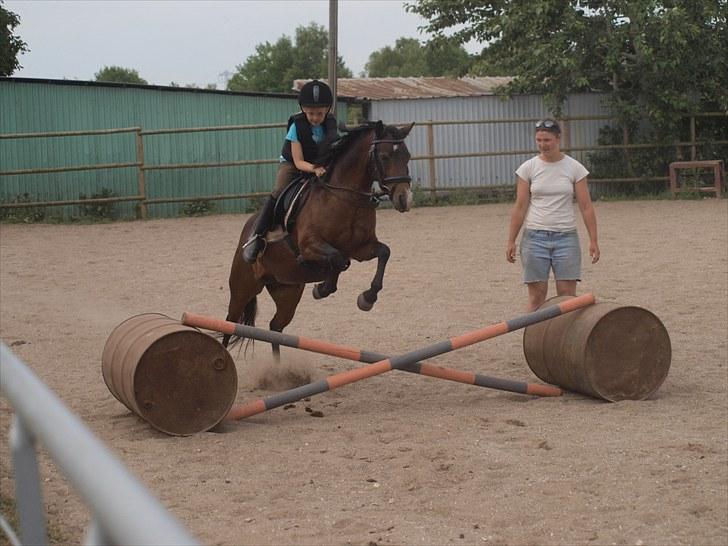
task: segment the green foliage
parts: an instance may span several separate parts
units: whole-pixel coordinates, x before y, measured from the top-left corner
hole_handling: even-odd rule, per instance
[[[364,116],[363,105],[359,103],[349,103],[347,106],[347,114],[346,125],[357,125],[361,124],[364,120]]]
[[[460,77],[467,73],[471,64],[471,57],[462,46],[451,39],[445,38],[439,38],[422,44],[416,39],[403,37],[396,40],[394,47],[387,46],[370,54],[369,60],[364,68],[368,77],[410,77],[439,76]]]
[[[701,199],[705,195],[700,188],[713,187],[712,172],[709,175],[709,179],[705,175],[698,170],[693,169],[678,172],[678,184],[682,191],[678,193],[678,197],[685,199]]]
[[[507,87],[507,93],[544,93],[547,104],[557,116],[562,114],[562,106],[567,93],[596,91],[609,93],[615,111],[625,123],[637,116],[645,116],[660,139],[667,139],[677,128],[681,114],[728,109],[728,57],[725,45],[728,41],[727,2],[723,0],[711,2],[697,2],[690,0],[535,0],[528,2],[489,0],[423,0],[407,5],[407,10],[419,14],[428,20],[425,30],[438,36],[452,34],[452,39],[461,44],[474,40],[485,45],[473,70],[484,75],[510,74],[516,78]]]
[[[145,79],[141,78],[139,74],[136,70],[117,66],[104,66],[100,71],[95,74],[95,81],[104,82],[129,83],[134,84],[147,85],[148,83]]]
[[[0,209],[0,220],[12,223],[32,223],[41,222],[45,219],[46,215],[45,209],[41,207],[20,207],[18,208],[4,208]],[[31,203],[38,200],[27,192],[17,195],[9,200],[3,200],[2,203],[14,204],[15,203]]]
[[[638,148],[634,149],[616,148],[592,151],[587,154],[587,166],[590,171],[590,178],[596,179],[613,178],[631,178],[664,177],[668,171],[669,163],[675,160],[675,148],[665,146],[657,148]],[[646,194],[655,195],[663,191],[667,184],[663,181],[646,181],[642,182],[611,182],[592,186],[593,197],[618,196],[627,197]],[[623,145],[623,132],[620,127],[606,126],[601,129],[597,145]],[[630,133],[630,142],[639,144],[642,140],[636,130]],[[650,143],[650,136],[646,136],[647,142]]]
[[[17,14],[8,10],[3,7],[4,1],[0,0],[0,76],[11,76],[17,69],[22,68],[17,59],[18,55],[29,51],[26,43],[18,36],[14,35],[14,30],[20,23],[20,19]]]
[[[79,205],[80,215],[83,217],[94,220],[111,220],[117,217],[115,202],[97,202],[95,203],[83,204]],[[89,197],[82,193],[79,197],[79,200],[111,198],[118,196],[113,190],[106,188],[102,188],[101,191],[93,194]]]
[[[588,153],[586,163],[592,179],[619,178],[651,178],[667,176],[670,162],[690,160],[692,154],[688,145],[675,146],[673,142],[690,142],[690,119],[681,119],[675,124],[677,128],[670,142],[660,141],[653,126],[632,122],[627,127],[629,143],[657,145],[643,148],[613,148],[593,151]],[[695,122],[696,126],[696,136],[695,157],[703,160],[722,159],[728,158],[728,145],[715,144],[715,141],[728,141],[728,125],[723,117],[697,117]],[[643,195],[657,196],[666,190],[668,182],[657,180],[647,180],[639,182],[611,182],[592,186],[593,195],[601,198],[617,196],[627,198]],[[601,129],[597,143],[601,146],[618,145],[624,144],[624,132],[620,126],[606,126]]]
[[[188,217],[203,216],[210,214],[215,210],[215,205],[208,200],[198,199],[186,204],[183,209],[183,214]]]
[[[307,27],[301,26],[296,28],[295,41],[285,35],[280,38],[273,44],[267,42],[257,45],[255,54],[249,56],[243,64],[236,67],[237,71],[228,82],[227,90],[234,91],[280,92],[291,93],[294,79],[326,79],[328,70],[328,34],[323,27],[312,22]],[[352,75],[350,70],[345,66],[342,57],[337,57],[337,77],[348,78]]]
[[[394,47],[387,46],[371,54],[365,68],[368,77],[416,77],[437,76],[460,77],[467,73],[471,64],[471,58],[462,46],[450,39],[444,38],[432,40],[423,44],[416,39],[403,37],[396,40]]]
[[[262,208],[264,201],[268,198],[267,197],[253,197],[247,198],[244,202],[244,209],[243,209],[245,213],[252,213],[256,212]]]

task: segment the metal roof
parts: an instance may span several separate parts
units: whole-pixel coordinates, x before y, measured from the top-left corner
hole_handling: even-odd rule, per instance
[[[12,77],[0,77],[0,81],[14,82],[19,83],[41,84],[65,86],[103,87],[112,88],[144,89],[151,90],[192,93],[238,95],[279,98],[288,99],[296,99],[297,95],[293,93],[265,92],[235,91],[195,88],[179,86],[170,86],[97,81],[75,80],[64,79],[60,80],[56,79],[36,78]]]
[[[363,78],[337,79],[337,97],[371,101],[452,97],[468,97],[490,95],[494,95],[497,87],[507,84],[511,81],[512,77],[468,77],[462,78],[432,77],[387,77],[383,78]],[[297,91],[309,80],[301,79],[294,81],[293,89]]]

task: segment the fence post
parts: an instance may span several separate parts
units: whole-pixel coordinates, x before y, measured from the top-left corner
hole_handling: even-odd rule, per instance
[[[569,118],[566,118],[559,120],[562,130],[562,139],[561,146],[566,149],[570,149],[571,145],[570,131]]]
[[[624,145],[623,152],[627,169],[628,175],[630,177],[635,177],[634,170],[632,164],[630,151],[629,146],[630,141],[629,134],[629,130],[627,124],[623,122],[622,130],[623,144]]]
[[[432,121],[431,119],[427,125],[427,135],[428,157],[429,155],[428,163],[430,179],[430,186],[433,202],[437,199],[436,191],[437,185],[436,164],[434,156],[435,152],[434,147],[434,131]]]
[[[23,544],[33,544],[44,545],[48,544],[44,509],[40,487],[40,479],[35,448],[35,440],[31,433],[17,415],[13,417],[9,438],[15,473],[15,479],[17,511],[20,522],[20,536]]]
[[[143,200],[138,203],[137,216],[140,219],[147,219],[147,208],[146,199],[147,201],[144,166],[144,152],[143,137],[141,133],[142,130],[140,126],[135,132],[136,138],[136,145],[137,163],[139,163],[138,172],[138,191],[139,195],[143,196]]]
[[[691,151],[690,156],[691,154],[691,161],[695,161],[697,156],[696,155],[696,125],[695,116],[690,116],[690,131]]]

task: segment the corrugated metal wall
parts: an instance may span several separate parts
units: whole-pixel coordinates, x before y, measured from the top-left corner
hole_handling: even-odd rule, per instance
[[[0,133],[24,133],[91,130],[140,126],[145,130],[248,124],[284,123],[299,108],[294,96],[213,92],[157,87],[107,85],[84,82],[66,82],[10,78],[0,80]],[[144,137],[145,164],[196,163],[278,158],[285,133],[285,128],[150,135]],[[135,135],[125,134],[0,140],[0,171],[91,164],[136,162]],[[147,194],[150,199],[269,191],[274,182],[276,165],[263,165],[146,171]],[[33,201],[70,200],[99,193],[105,188],[119,195],[136,195],[138,170],[134,167],[78,172],[2,176],[0,183],[0,199],[9,201],[24,193],[30,194]],[[185,203],[149,205],[150,217],[180,215]],[[214,201],[216,211],[231,212],[246,210],[245,199]],[[116,204],[121,217],[133,217],[135,203]],[[78,207],[63,207],[66,218],[78,214]],[[340,119],[346,119],[346,105],[337,104]]]
[[[516,167],[536,153],[532,121],[469,125],[434,126],[435,154],[447,154],[520,150],[535,150],[530,154],[488,157],[436,159],[437,187],[472,187],[514,183]],[[488,120],[550,117],[541,96],[523,95],[506,100],[493,96],[433,99],[374,101],[370,102],[369,119],[390,122],[473,120]],[[577,94],[569,96],[564,108],[565,116],[609,115],[603,103],[604,96],[593,94]],[[596,143],[599,130],[607,121],[570,121],[570,146],[584,146]],[[427,155],[427,126],[416,125],[406,141],[412,155]],[[414,182],[426,188],[431,184],[427,160],[418,160],[411,163],[410,170]],[[586,163],[586,152],[576,152],[569,154]]]

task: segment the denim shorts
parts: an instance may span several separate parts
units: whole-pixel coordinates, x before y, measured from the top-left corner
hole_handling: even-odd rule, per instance
[[[555,280],[580,280],[581,274],[581,253],[578,234],[576,231],[564,232],[559,232],[540,230],[531,230],[525,229],[520,244],[520,253],[523,270],[523,283],[542,282],[548,281],[550,269],[553,269]]]

